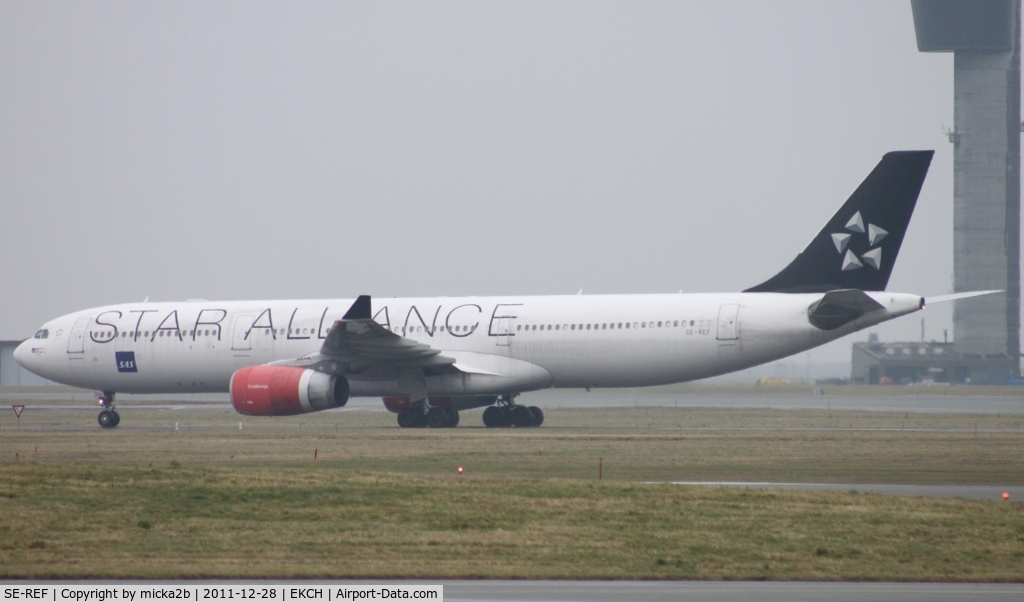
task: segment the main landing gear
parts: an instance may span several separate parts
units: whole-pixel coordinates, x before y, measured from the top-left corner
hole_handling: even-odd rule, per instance
[[[397,420],[400,427],[405,428],[420,428],[424,427],[439,428],[453,428],[459,424],[459,414],[457,410],[449,407],[432,406],[425,411],[422,406],[417,404],[405,408],[399,412]]]
[[[112,428],[117,427],[120,421],[120,417],[114,408],[114,392],[103,392],[99,399],[99,403],[103,409],[100,412],[97,419],[100,426],[104,428]]]
[[[520,428],[541,426],[544,420],[544,415],[541,409],[535,406],[522,406],[514,403],[514,395],[504,395],[499,401],[499,405],[490,406],[483,412],[483,421],[485,426],[489,428],[497,428],[514,426]]]

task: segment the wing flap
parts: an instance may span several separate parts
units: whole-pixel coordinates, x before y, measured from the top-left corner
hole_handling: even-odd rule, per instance
[[[370,296],[364,295],[358,298],[342,319],[335,322],[329,331],[320,350],[318,361],[335,366],[332,372],[345,373],[361,372],[378,365],[401,366],[437,366],[454,364],[456,360],[441,355],[441,351],[423,343],[399,335],[372,320]]]

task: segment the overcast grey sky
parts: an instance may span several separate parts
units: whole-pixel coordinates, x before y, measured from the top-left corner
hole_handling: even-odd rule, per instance
[[[139,300],[393,296],[663,292],[737,291],[772,276],[795,256],[889,149],[937,150],[889,289],[931,295],[950,292],[952,267],[952,148],[941,133],[952,121],[952,55],[917,52],[909,1],[714,2],[98,3],[0,2],[0,339],[26,338],[46,319],[89,306]],[[920,321],[914,317],[878,329],[884,338],[918,338]],[[951,314],[939,308],[928,311],[928,337],[940,339]],[[848,358],[850,338],[825,353]]]

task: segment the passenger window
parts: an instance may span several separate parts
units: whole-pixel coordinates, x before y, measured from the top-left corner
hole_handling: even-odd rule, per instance
[[[574,324],[570,327],[572,331],[576,330],[576,325]]]
[[[554,327],[557,332],[560,328],[560,325],[557,325],[556,323],[555,327]]]
[[[586,327],[587,330],[590,330],[591,328],[591,324],[587,324]]]
[[[660,329],[662,326],[662,322],[660,321],[658,321],[657,325]]]
[[[694,326],[694,322],[692,319],[690,322],[690,326],[692,327]]]
[[[642,322],[641,324],[641,328],[646,328],[647,323],[646,322]]]

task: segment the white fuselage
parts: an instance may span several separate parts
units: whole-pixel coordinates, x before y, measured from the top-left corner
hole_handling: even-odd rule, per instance
[[[636,387],[690,381],[746,368],[816,347],[850,333],[922,308],[921,296],[876,291],[868,294],[884,307],[835,330],[823,331],[808,323],[808,309],[822,294],[752,293],[373,299],[373,320],[399,335],[429,346],[456,360],[457,373],[427,377],[429,395],[465,395],[514,393],[551,387]],[[26,340],[15,352],[18,362],[40,376],[69,385],[109,392],[140,393],[227,392],[232,374],[242,367],[296,359],[319,351],[333,322],[343,316],[353,300],[328,300],[138,303],[101,307],[63,316],[44,325],[47,337]],[[372,371],[348,375],[353,396],[404,395],[399,378]]]

